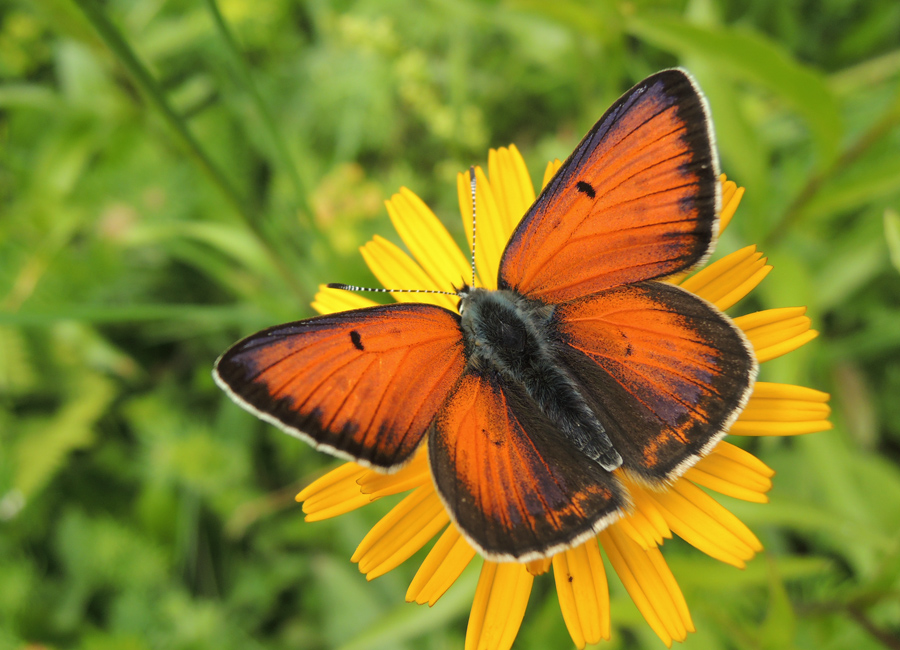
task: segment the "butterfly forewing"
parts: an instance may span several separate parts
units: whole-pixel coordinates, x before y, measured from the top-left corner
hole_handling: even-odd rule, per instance
[[[718,194],[718,165],[705,101],[686,72],[669,69],[645,79],[616,102],[585,137],[525,215],[507,245],[500,266],[499,285],[545,302],[558,303],[614,286],[666,276],[694,266],[707,254],[715,235]]]
[[[615,288],[558,305],[554,313],[558,359],[574,378],[623,459],[622,469],[647,482],[656,483],[678,477],[714,444],[740,412],[752,388],[757,369],[756,359],[742,333],[712,305],[673,285],[656,282],[647,282]]]
[[[465,362],[458,315],[438,307],[420,304],[396,304],[334,314],[270,328],[244,339],[226,352],[217,363],[215,376],[219,384],[243,407],[292,434],[310,441],[313,445],[372,466],[389,469],[404,463],[418,446],[445,398],[462,374]]]
[[[439,412],[429,437],[429,451],[432,474],[438,491],[456,525],[477,549],[491,559],[524,561],[550,555],[592,535],[617,517],[626,505],[626,495],[618,480],[567,441],[520,387],[495,372],[466,371],[444,408]]]

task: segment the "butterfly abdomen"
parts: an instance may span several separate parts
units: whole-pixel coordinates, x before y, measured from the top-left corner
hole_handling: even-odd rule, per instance
[[[574,382],[554,360],[550,347],[553,332],[549,329],[554,306],[525,298],[511,291],[491,291],[483,289],[470,289],[463,295],[461,323],[469,368],[485,375],[498,374],[506,381],[519,386],[560,433],[606,470],[611,471],[621,465],[622,460],[596,416],[582,396]]]

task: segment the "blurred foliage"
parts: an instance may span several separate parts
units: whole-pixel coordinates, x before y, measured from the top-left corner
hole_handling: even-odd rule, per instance
[[[433,205],[463,244],[454,186],[456,171],[486,160],[486,147],[517,143],[536,178],[551,157],[563,157],[612,100],[641,77],[672,64],[690,68],[710,98],[725,171],[749,191],[719,251],[759,242],[777,269],[741,310],[807,304],[823,335],[809,347],[766,365],[764,379],[802,383],[833,392],[836,430],[803,438],[749,441],[748,446],[778,471],[770,505],[727,504],[759,533],[768,550],[741,573],[674,541],[665,552],[688,598],[698,630],[685,645],[690,648],[899,648],[900,638],[900,4],[893,0],[632,0],[624,1],[274,0],[6,0],[0,17],[0,648],[168,649],[219,648],[461,648],[475,576],[471,571],[431,610],[402,602],[415,561],[368,585],[347,560],[366,530],[388,506],[382,503],[327,523],[305,524],[292,496],[331,461],[237,409],[211,382],[210,365],[231,342],[261,327],[310,315],[308,304],[319,281],[373,283],[355,248],[376,233],[395,238],[380,201],[405,184]],[[550,580],[538,580],[516,648],[570,647]],[[618,584],[612,580],[614,648],[661,647]]]

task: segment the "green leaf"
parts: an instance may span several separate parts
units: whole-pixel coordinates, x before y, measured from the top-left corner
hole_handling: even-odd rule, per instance
[[[767,614],[759,633],[761,647],[776,650],[792,647],[796,628],[796,618],[782,578],[776,562],[770,560],[767,564],[769,579],[769,597]]]
[[[721,72],[728,73],[741,80],[752,82],[770,90],[805,118],[820,150],[822,163],[831,159],[837,151],[843,131],[838,104],[823,75],[797,61],[782,47],[759,34],[745,29],[721,27],[704,27],[690,24],[678,18],[658,15],[635,14],[626,21],[626,29],[635,36],[682,56],[696,56],[706,60]]]
[[[820,219],[826,216],[850,211],[871,204],[877,200],[897,194],[900,190],[900,161],[894,149],[877,157],[873,157],[855,165],[852,169],[828,181],[804,207],[802,213]]]
[[[768,525],[780,527],[811,535],[822,534],[829,536],[841,544],[857,544],[869,548],[873,547],[888,548],[893,541],[879,531],[856,520],[849,524],[846,518],[836,512],[819,507],[811,503],[780,496],[762,508],[758,509],[755,515],[741,513],[741,519],[751,527]]]
[[[830,245],[827,256],[823,261],[824,265],[814,282],[819,289],[815,298],[819,310],[824,312],[844,303],[885,269],[887,265],[887,256],[885,252],[885,245],[881,237],[881,227],[876,216],[869,211],[846,226],[840,239]]]
[[[14,312],[0,311],[0,325],[47,325],[59,321],[74,320],[95,323],[122,323],[146,321],[188,321],[195,324],[204,323],[226,325],[258,321],[253,316],[253,310],[244,307],[234,306],[181,305],[161,304],[140,304],[119,306],[103,305],[73,305],[57,304],[53,308],[28,310]]]
[[[900,273],[900,214],[893,210],[885,210],[883,218],[885,239],[888,247],[891,262],[895,269]]]
[[[31,420],[16,448],[16,470],[15,486],[27,497],[32,496],[51,480],[54,474],[60,469],[69,453],[76,449],[92,445],[95,437],[93,425],[104,413],[115,395],[113,384],[102,376],[94,374],[86,374],[80,380],[68,402],[50,420]]]
[[[277,273],[266,254],[265,250],[256,239],[249,237],[245,228],[229,224],[210,222],[180,222],[168,224],[141,224],[128,232],[128,244],[137,247],[150,245],[178,238],[183,238],[202,243],[217,250],[240,263],[248,269],[271,282],[277,279]]]
[[[12,327],[0,326],[0,391],[12,393],[17,393],[33,387],[36,379],[36,375],[25,339],[20,331]]]
[[[150,540],[142,536],[140,531],[130,526],[129,522],[101,516],[95,519],[74,508],[68,511],[60,523],[55,543],[61,561],[73,582],[80,583],[87,589],[120,585],[126,581],[130,587],[151,587],[166,581],[167,555]]]
[[[820,576],[828,572],[833,566],[833,562],[827,558],[810,556],[792,555],[774,557],[768,560],[764,557],[758,557],[749,562],[743,570],[738,570],[733,567],[716,564],[710,565],[710,558],[700,555],[666,555],[666,560],[679,583],[686,590],[707,591],[705,590],[743,592],[751,588],[766,586],[770,581],[770,568],[766,561],[777,563],[778,572],[784,580],[799,580]]]
[[[877,494],[879,498],[870,500],[868,514],[873,526],[880,526],[884,534],[889,535],[896,532],[895,522],[900,521],[900,470],[897,465],[873,453],[857,453],[846,459],[861,493],[870,495]]]
[[[64,105],[61,98],[50,88],[43,85],[22,83],[18,84],[8,83],[0,87],[0,107],[7,108],[26,108],[30,110],[39,110],[50,111],[62,108]]]

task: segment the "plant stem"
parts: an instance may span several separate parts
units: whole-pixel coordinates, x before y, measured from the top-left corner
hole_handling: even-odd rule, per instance
[[[206,0],[206,4],[229,54],[233,65],[252,101],[266,131],[275,156],[292,183],[304,227],[318,236],[318,229],[312,216],[313,212],[308,201],[308,193],[299,173],[295,162],[277,128],[275,121],[254,80],[251,71],[246,62],[236,38],[224,18],[215,0]]]
[[[778,243],[803,215],[804,209],[824,185],[857,160],[872,146],[878,142],[900,122],[900,95],[898,95],[891,106],[879,120],[836,159],[831,165],[810,177],[807,182],[788,207],[781,219],[763,241],[763,247],[768,248]]]
[[[874,638],[886,648],[893,650],[900,650],[900,639],[888,632],[880,628],[858,607],[850,606],[847,610],[848,615],[862,627]]]

